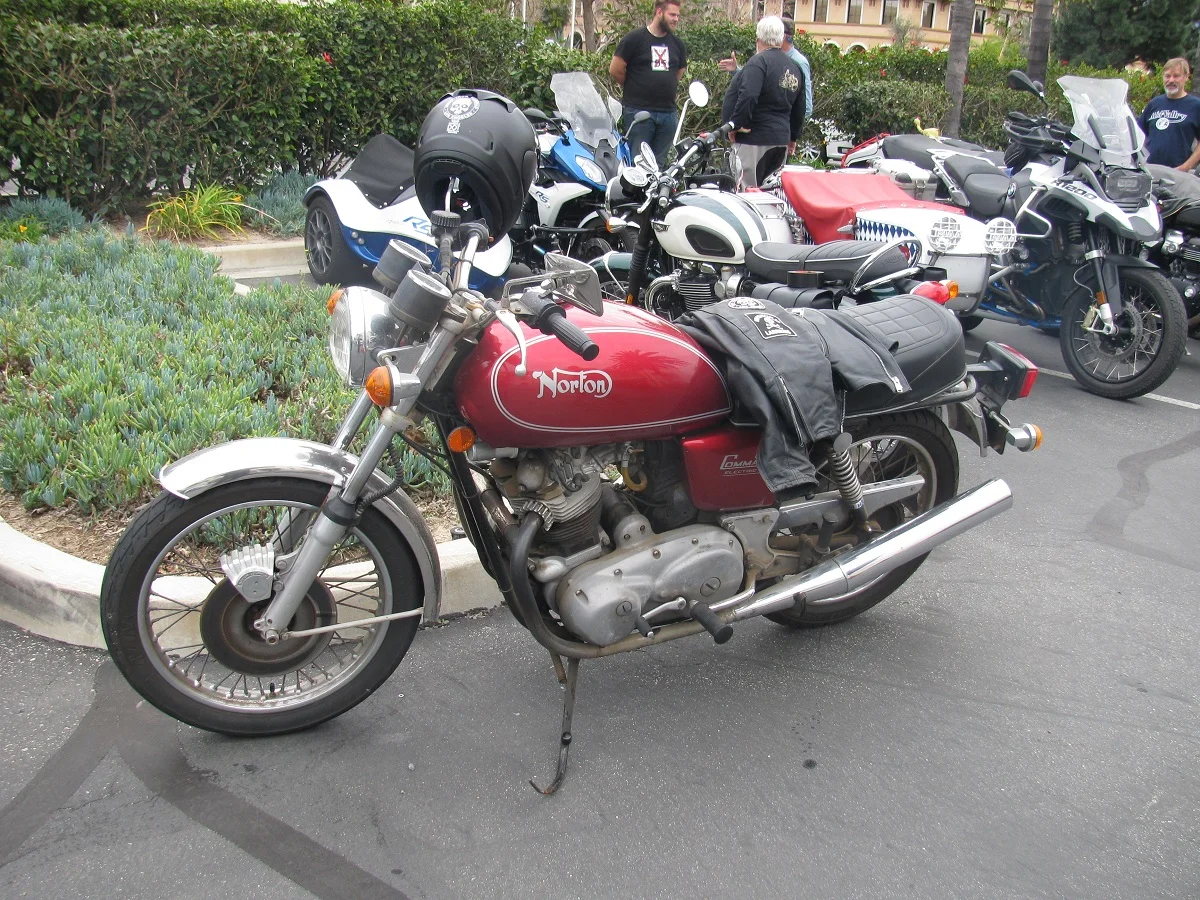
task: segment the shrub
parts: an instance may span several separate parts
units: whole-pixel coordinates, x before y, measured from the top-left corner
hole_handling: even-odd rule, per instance
[[[176,240],[198,237],[205,237],[215,240],[219,239],[218,228],[240,233],[244,205],[241,195],[230,189],[215,185],[196,187],[179,195],[153,202],[144,228],[149,234]]]
[[[17,242],[30,242],[39,240],[43,233],[41,224],[31,219],[9,219],[0,221],[0,240],[9,240]]]
[[[306,211],[301,200],[309,187],[319,179],[314,175],[303,175],[293,171],[275,177],[261,191],[249,193],[243,208],[243,221],[249,226],[280,235],[298,235],[303,233]]]
[[[135,508],[156,490],[155,475],[163,464],[206,445],[241,437],[287,433],[330,441],[353,397],[334,375],[326,359],[324,299],[308,287],[278,285],[235,298],[230,279],[216,274],[217,259],[196,249],[110,236],[103,228],[70,233],[60,241],[31,244],[0,243],[0,437],[0,486],[20,495],[27,508],[75,503],[86,510]],[[439,484],[424,459],[404,462],[410,477],[422,484]]]
[[[39,197],[37,198],[13,198],[10,203],[0,207],[0,223],[19,221],[28,225],[34,222],[38,227],[39,233],[47,235],[57,235],[82,228],[87,224],[85,217],[63,200],[55,198]]]

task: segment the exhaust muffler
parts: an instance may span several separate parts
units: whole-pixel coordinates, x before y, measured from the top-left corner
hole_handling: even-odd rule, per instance
[[[1001,479],[993,479],[920,515],[901,526],[865,544],[758,593],[721,616],[727,621],[736,621],[788,609],[801,600],[808,606],[832,605],[846,596],[864,588],[880,577],[1012,507],[1012,494],[1007,484]]]

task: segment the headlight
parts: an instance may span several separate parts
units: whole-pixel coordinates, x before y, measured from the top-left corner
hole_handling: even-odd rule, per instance
[[[575,161],[585,176],[590,180],[599,184],[604,184],[606,180],[603,170],[592,160],[582,156],[576,156]]]
[[[649,173],[644,169],[638,166],[626,166],[621,169],[620,174],[620,182],[622,186],[627,192],[634,193],[645,188],[649,182],[650,178]]]
[[[1182,232],[1177,230],[1170,230],[1164,236],[1162,246],[1163,252],[1168,255],[1177,255],[1181,251],[1184,244],[1185,238]]]
[[[1105,174],[1103,184],[1105,194],[1115,203],[1121,205],[1140,205],[1149,201],[1152,187],[1152,177],[1147,173],[1139,170],[1127,169],[1112,169]]]
[[[940,253],[947,253],[954,249],[960,242],[962,234],[962,228],[956,217],[944,216],[933,223],[929,233],[929,244],[933,251]]]
[[[362,386],[367,375],[376,365],[376,354],[381,350],[396,346],[398,325],[388,311],[388,299],[384,294],[369,288],[356,286],[346,288],[331,312],[328,343],[332,364],[339,375],[349,386]]]
[[[1015,224],[1009,219],[1001,217],[990,220],[987,224],[984,239],[986,253],[997,257],[1005,254],[1013,248],[1017,241],[1017,230]]]

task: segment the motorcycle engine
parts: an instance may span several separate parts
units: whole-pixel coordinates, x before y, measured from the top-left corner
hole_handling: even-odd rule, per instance
[[[661,484],[651,485],[670,473],[672,460],[638,446],[629,444],[584,448],[521,450],[511,457],[494,457],[487,461],[493,479],[518,518],[536,511],[546,523],[530,556],[531,575],[541,586],[545,605],[579,638],[602,647],[632,634],[638,617],[665,603],[677,601],[714,603],[731,597],[740,589],[744,573],[743,549],[737,538],[716,525],[691,524],[673,528],[669,525],[695,520],[695,509],[676,496],[680,486],[668,478]],[[628,497],[630,491],[645,498],[656,524],[668,529],[657,534],[652,523]],[[631,488],[604,477],[606,468],[621,469]],[[630,463],[644,455],[647,467]]]
[[[653,308],[665,312],[672,320],[685,312],[694,311],[716,302],[728,295],[727,282],[732,270],[727,268],[719,270],[713,265],[705,263],[699,264],[689,262],[681,265],[675,273],[654,280],[647,290],[647,301]]]

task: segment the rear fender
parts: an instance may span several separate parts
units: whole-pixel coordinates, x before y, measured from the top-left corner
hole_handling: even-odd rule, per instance
[[[191,499],[217,487],[247,479],[268,476],[299,478],[332,486],[342,484],[359,460],[353,455],[316,442],[282,437],[267,437],[238,440],[199,450],[163,468],[158,478],[164,489],[184,499]],[[373,504],[392,524],[411,550],[418,566],[425,598],[423,621],[435,621],[440,607],[441,571],[435,541],[418,508],[403,491],[394,491]],[[385,488],[392,479],[376,469],[365,488],[367,492]]]

